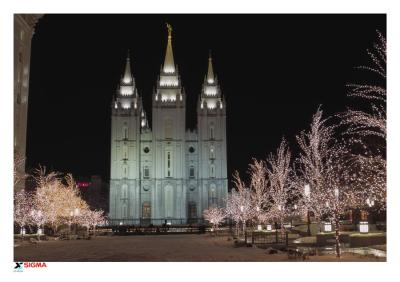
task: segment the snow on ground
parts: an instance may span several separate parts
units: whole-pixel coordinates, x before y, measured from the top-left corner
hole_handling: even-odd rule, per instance
[[[226,237],[213,237],[207,234],[202,235],[157,235],[135,236],[103,236],[90,240],[54,241],[44,241],[37,244],[23,244],[14,248],[14,261],[43,261],[47,262],[56,261],[68,261],[72,262],[87,261],[101,261],[105,262],[132,261],[174,261],[179,262],[188,261],[192,262],[201,261],[290,261],[286,253],[274,254],[267,254],[265,250],[259,248],[245,247],[235,248],[232,241],[228,241]],[[376,259],[372,257],[362,257],[358,255],[344,254],[343,258],[339,261],[385,261],[382,259]],[[323,256],[310,257],[310,261],[337,261],[334,256],[327,255]]]

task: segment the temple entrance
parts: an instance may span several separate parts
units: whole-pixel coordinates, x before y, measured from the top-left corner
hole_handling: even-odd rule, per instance
[[[146,226],[151,224],[151,204],[148,202],[144,202],[142,205],[142,212],[141,225]]]
[[[198,218],[197,217],[197,209],[196,202],[192,201],[188,202],[188,214],[187,212],[188,218],[188,223],[197,223]]]

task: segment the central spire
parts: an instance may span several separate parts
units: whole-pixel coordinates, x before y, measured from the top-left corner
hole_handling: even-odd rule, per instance
[[[168,40],[166,52],[165,59],[163,67],[163,71],[166,73],[174,73],[175,71],[175,67],[173,55],[172,46],[172,27],[170,24],[166,23],[166,24],[168,31]]]
[[[215,78],[214,75],[213,69],[212,60],[211,50],[210,49],[208,63],[207,81],[207,82],[211,84],[214,83]]]
[[[131,84],[132,80],[132,76],[130,64],[130,54],[128,49],[128,52],[126,62],[124,75],[122,79],[122,83],[125,84]]]

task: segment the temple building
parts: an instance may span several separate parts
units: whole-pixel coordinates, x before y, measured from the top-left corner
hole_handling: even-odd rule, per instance
[[[133,75],[129,55],[126,61],[125,69],[112,104],[110,201],[109,216],[110,224],[153,224],[157,225],[165,223],[176,224],[198,223],[202,220],[203,211],[213,206],[223,206],[228,192],[227,179],[226,118],[226,104],[220,89],[217,77],[214,72],[211,53],[208,60],[208,68],[197,104],[197,130],[190,131],[186,127],[186,96],[174,57],[172,45],[172,28],[168,24],[168,40],[164,59],[152,98],[152,126],[149,125],[146,112]]]

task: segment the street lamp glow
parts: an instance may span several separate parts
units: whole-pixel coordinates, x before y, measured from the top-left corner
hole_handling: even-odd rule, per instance
[[[368,233],[369,231],[369,225],[367,221],[362,221],[361,223],[360,221],[359,228],[360,233]]]
[[[329,222],[324,222],[323,224],[324,230],[322,231],[327,232],[332,232],[332,224]]]

